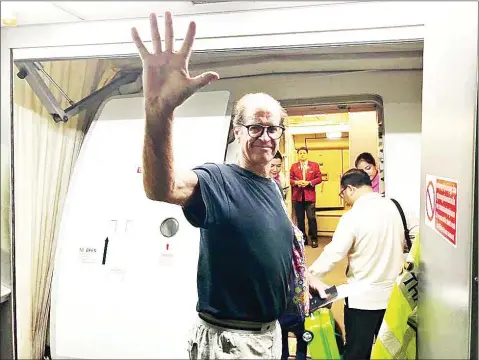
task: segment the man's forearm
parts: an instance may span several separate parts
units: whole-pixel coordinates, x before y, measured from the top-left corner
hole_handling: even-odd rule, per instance
[[[150,199],[160,201],[167,201],[174,190],[174,169],[172,145],[172,129],[173,111],[157,106],[154,107],[146,105],[146,120],[143,153],[143,183],[146,195]]]
[[[320,278],[325,276],[329,272],[330,272],[335,265],[347,256],[348,251],[352,245],[348,238],[344,240],[340,238],[340,232],[336,231],[335,236],[331,242],[326,246],[321,254],[313,263],[308,269],[308,272]]]
[[[330,269],[325,268],[317,263],[319,259],[318,259],[307,269],[307,273],[313,276],[315,276],[321,279],[322,278],[326,275],[329,270]]]

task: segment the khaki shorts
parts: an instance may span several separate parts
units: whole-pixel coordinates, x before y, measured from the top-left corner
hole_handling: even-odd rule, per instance
[[[281,329],[278,321],[274,322],[262,331],[254,331],[234,330],[221,327],[208,323],[198,318],[197,322],[193,327],[191,336],[188,345],[189,358],[194,360],[201,359],[281,359],[282,350]]]

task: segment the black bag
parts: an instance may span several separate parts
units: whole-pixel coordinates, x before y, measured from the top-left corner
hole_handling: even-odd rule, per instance
[[[404,230],[405,242],[404,253],[409,253],[410,249],[411,251],[412,243],[410,233],[410,232],[407,226],[407,223],[404,212],[403,212],[402,208],[399,203],[395,199],[391,199],[397,208],[400,214],[402,221]]]

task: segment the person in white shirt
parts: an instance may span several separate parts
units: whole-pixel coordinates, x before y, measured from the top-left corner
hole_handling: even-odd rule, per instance
[[[344,318],[346,337],[344,360],[369,359],[374,338],[378,333],[394,283],[404,264],[403,245],[405,240],[403,223],[398,209],[392,201],[373,191],[370,178],[367,173],[359,169],[351,169],[345,173],[341,179],[341,189],[340,196],[353,207],[341,217],[331,242],[309,269],[310,288],[318,291],[321,296],[325,297],[324,289],[328,287],[319,280],[334,267],[333,266],[347,256],[348,260],[347,281],[354,290],[345,300]],[[413,230],[418,228],[418,221],[405,211],[407,226],[413,236]]]

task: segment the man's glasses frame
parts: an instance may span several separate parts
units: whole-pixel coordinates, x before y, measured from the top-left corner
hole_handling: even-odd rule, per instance
[[[274,140],[280,139],[283,135],[285,130],[285,126],[266,126],[259,124],[255,124],[245,125],[241,124],[240,126],[242,126],[246,128],[249,136],[252,138],[259,138],[263,135],[266,130],[267,132],[269,137]],[[260,132],[256,133],[251,129],[258,128],[260,127],[262,128]]]

